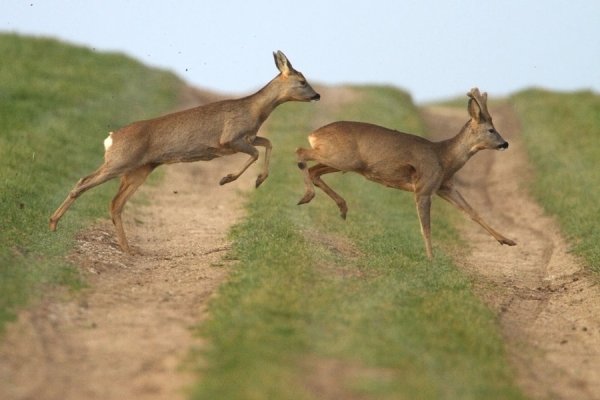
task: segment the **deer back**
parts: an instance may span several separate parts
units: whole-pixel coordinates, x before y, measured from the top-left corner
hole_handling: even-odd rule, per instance
[[[406,190],[413,190],[416,179],[425,172],[431,170],[431,166],[439,165],[438,155],[432,143],[428,140],[419,136],[388,129],[377,125],[359,122],[339,121],[320,128],[309,136],[309,141],[316,154],[314,160],[340,170],[357,172],[369,179],[388,186]]]
[[[143,165],[152,163],[157,164],[202,160],[209,160],[219,155],[212,152],[207,153],[207,149],[219,149],[219,139],[227,120],[240,120],[239,115],[243,114],[243,110],[234,104],[237,100],[231,100],[213,103],[147,120],[138,121],[126,126],[111,134],[111,145],[106,148],[105,161],[127,162],[131,164],[131,160],[137,160],[136,164]]]

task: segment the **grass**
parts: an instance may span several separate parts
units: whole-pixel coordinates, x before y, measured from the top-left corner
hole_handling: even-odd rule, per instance
[[[522,397],[505,362],[503,347],[494,316],[472,293],[470,281],[453,266],[444,249],[458,245],[450,223],[442,214],[434,217],[437,259],[429,263],[425,257],[412,195],[379,186],[355,175],[328,175],[325,179],[347,199],[350,209],[347,222],[342,221],[334,203],[319,191],[312,203],[300,207],[295,205],[303,193],[303,183],[293,158],[294,147],[306,143],[306,134],[315,127],[310,124],[320,105],[286,104],[275,111],[268,126],[275,147],[270,179],[250,197],[247,219],[233,229],[234,257],[240,260],[210,306],[210,318],[198,331],[209,343],[198,357],[201,378],[191,397],[195,399],[313,399],[336,393],[330,398],[405,399],[518,399]],[[408,131],[424,132],[417,111],[407,95],[390,87],[360,87],[358,100],[329,115],[330,119],[365,120]]]
[[[108,132],[130,121],[166,112],[175,106],[181,82],[172,74],[146,68],[139,63],[119,54],[99,54],[91,50],[67,45],[51,39],[29,38],[11,34],[0,34],[0,53],[3,57],[0,80],[0,329],[15,316],[15,310],[43,291],[47,285],[63,285],[70,288],[77,288],[84,284],[64,256],[72,246],[75,233],[99,216],[106,217],[108,202],[116,190],[115,185],[104,185],[83,196],[68,212],[55,234],[48,231],[48,218],[79,178],[89,173],[101,164],[103,155],[102,142]]]
[[[531,187],[536,198],[548,212],[557,216],[562,229],[572,244],[573,251],[585,259],[591,270],[600,273],[600,232],[597,228],[597,222],[600,215],[600,204],[597,200],[600,196],[600,96],[589,92],[567,93],[556,93],[539,90],[527,90],[512,96],[510,100],[520,117],[526,146],[535,169],[535,174]]]

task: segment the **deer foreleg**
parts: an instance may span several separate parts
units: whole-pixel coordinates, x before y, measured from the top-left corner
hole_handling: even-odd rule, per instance
[[[229,146],[232,150],[250,155],[250,157],[238,173],[233,174],[229,174],[222,178],[219,183],[221,185],[234,181],[240,177],[259,157],[259,153],[257,149],[243,139],[230,143]]]
[[[269,174],[269,166],[272,147],[271,143],[268,139],[261,137],[257,136],[252,143],[252,145],[265,147],[265,159],[264,163],[263,170],[257,178],[255,187],[259,187],[260,184],[265,181]]]
[[[305,186],[305,193],[301,200],[297,203],[298,205],[305,204],[309,202],[314,198],[315,194],[314,186],[309,174],[307,165],[307,161],[312,158],[307,153],[311,151],[301,148],[297,148],[296,153],[298,162],[298,166],[301,171],[303,178]]]
[[[469,204],[457,190],[452,187],[443,187],[438,190],[437,194],[444,199],[462,211],[481,226],[497,240],[500,244],[512,246],[516,245],[516,242],[507,238],[489,226]]]
[[[431,195],[421,195],[415,194],[415,201],[421,229],[421,233],[424,240],[427,257],[431,260],[433,256],[431,241],[430,215],[431,199]]]

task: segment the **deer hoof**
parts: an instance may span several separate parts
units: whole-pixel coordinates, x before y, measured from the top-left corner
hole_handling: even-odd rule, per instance
[[[122,242],[118,241],[118,248],[121,252],[131,256],[135,254],[134,253],[127,242]]]
[[[505,238],[499,241],[501,245],[515,246],[517,243],[515,241],[508,239]]]
[[[297,204],[298,205],[300,205],[305,204],[309,202],[315,197],[315,193],[313,192],[307,192],[304,196]]]
[[[230,174],[228,174],[228,175],[222,178],[219,183],[221,185],[225,185],[223,184],[229,183],[235,180],[236,178],[234,175]]]
[[[266,179],[268,175],[266,175],[260,174],[257,178],[255,187],[258,188]]]
[[[340,210],[340,215],[342,219],[346,220],[346,217],[348,209],[345,203],[345,202],[340,205],[338,205],[338,206]]]

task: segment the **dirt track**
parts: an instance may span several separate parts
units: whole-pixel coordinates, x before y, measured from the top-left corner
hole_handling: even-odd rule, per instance
[[[496,127],[511,145],[506,152],[483,151],[478,154],[458,173],[461,192],[476,210],[495,228],[519,244],[514,247],[501,246],[474,222],[466,219],[460,231],[473,247],[466,259],[457,254],[457,262],[474,275],[479,295],[498,313],[511,362],[516,372],[518,383],[530,397],[542,399],[600,399],[600,287],[597,280],[583,270],[582,263],[569,253],[568,245],[560,233],[554,220],[545,215],[541,207],[527,195],[526,185],[533,177],[519,134],[520,125],[509,105],[491,109]],[[426,109],[423,113],[433,135],[446,138],[456,133],[466,120],[466,110],[439,107]]]
[[[229,226],[243,214],[241,190],[250,189],[257,172],[252,169],[242,176],[243,180],[221,187],[216,182],[232,168],[226,164],[240,165],[244,155],[225,159],[167,167],[166,177],[159,187],[141,187],[152,200],[147,206],[135,205],[125,210],[125,224],[133,248],[143,254],[134,257],[126,256],[117,251],[112,227],[108,221],[81,235],[73,260],[80,265],[91,285],[73,300],[67,295],[53,294],[44,299],[39,306],[21,313],[18,323],[11,325],[0,349],[0,391],[3,399],[182,399],[182,389],[190,380],[190,375],[178,370],[185,355],[192,346],[201,346],[188,329],[200,320],[209,297],[225,276],[223,255],[228,246],[225,234]],[[524,177],[531,176],[518,136],[518,124],[509,108],[492,109],[497,127],[512,144],[507,152],[484,152],[474,158],[460,174],[464,195],[494,227],[519,243],[513,248],[500,246],[474,223],[466,220],[461,232],[473,244],[470,256],[457,255],[457,259],[474,278],[478,293],[498,313],[510,358],[520,384],[533,398],[600,399],[600,289],[571,255],[555,224],[526,194]],[[466,120],[466,110],[428,108],[424,114],[432,130],[444,137],[454,134]],[[322,96],[334,98],[333,106],[353,94],[350,89],[330,89]],[[435,204],[432,226],[435,234]]]

